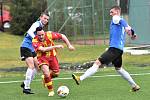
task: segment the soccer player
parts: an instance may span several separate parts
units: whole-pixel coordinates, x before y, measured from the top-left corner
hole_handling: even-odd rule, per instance
[[[44,76],[45,85],[47,86],[49,92],[48,96],[53,96],[54,94],[53,86],[52,82],[52,78],[57,77],[59,74],[60,68],[59,70],[59,65],[58,61],[56,57],[56,49],[61,49],[65,47],[62,45],[54,45],[53,39],[54,40],[62,39],[66,44],[70,51],[75,50],[75,49],[70,43],[66,36],[63,34],[62,34],[55,32],[49,32],[51,31],[45,32],[43,31],[42,27],[38,27],[36,30],[37,34],[33,40],[32,39],[33,46],[37,54],[37,58],[39,63],[38,62],[39,67],[42,71]]]
[[[36,73],[36,66],[38,66],[37,61],[37,59],[36,54],[32,45],[32,40],[35,36],[36,32],[35,32],[37,27],[43,27],[47,24],[49,19],[49,15],[46,13],[42,13],[39,19],[41,20],[37,21],[34,23],[32,25],[27,32],[23,40],[22,44],[20,48],[21,58],[22,61],[25,61],[28,67],[26,73],[24,82],[21,85],[21,86],[23,89],[23,93],[28,94],[33,94],[35,93],[31,92],[31,90],[30,86],[31,82],[33,79]]]
[[[126,33],[130,36],[132,40],[136,39],[137,37],[133,30],[127,23],[124,19],[120,17],[121,12],[121,8],[118,6],[113,6],[110,10],[110,16],[112,16],[112,19],[110,25],[110,38],[109,49],[105,52],[94,62],[93,66],[88,69],[83,75],[79,76],[72,74],[72,76],[75,81],[77,85],[79,85],[81,81],[82,81],[88,77],[96,73],[100,66],[104,64],[108,64],[112,62],[113,66],[114,64],[115,69],[124,79],[128,81],[132,88],[132,91],[138,91],[140,88],[134,81],[128,72],[123,68],[122,67],[122,60],[123,50],[125,42],[125,39]]]

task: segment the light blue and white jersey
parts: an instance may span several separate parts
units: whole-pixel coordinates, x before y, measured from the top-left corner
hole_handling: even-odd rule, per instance
[[[111,20],[110,29],[110,40],[109,47],[112,47],[117,48],[121,50],[123,50],[123,48],[125,44],[125,35],[126,37],[125,27],[128,27],[128,25],[126,21],[122,18],[121,18],[118,24],[115,24],[112,19],[112,22]]]
[[[37,27],[43,27],[44,25],[40,22],[42,21],[36,21],[36,22],[32,24],[32,25],[27,32],[25,38],[23,40],[21,47],[24,47],[29,48],[33,53],[34,51],[34,49],[32,45],[32,39],[35,37],[36,33],[35,32]]]

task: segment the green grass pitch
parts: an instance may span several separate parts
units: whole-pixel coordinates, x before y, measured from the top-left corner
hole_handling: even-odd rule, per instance
[[[137,93],[130,92],[131,87],[129,85],[126,81],[119,76],[115,76],[119,74],[117,74],[112,67],[104,69],[99,69],[103,71],[98,71],[94,76],[96,77],[91,77],[85,80],[78,87],[75,83],[71,78],[71,74],[75,72],[76,71],[61,71],[60,77],[55,79],[54,81],[55,93],[54,97],[47,97],[48,93],[47,88],[44,88],[41,83],[41,73],[38,74],[35,79],[32,83],[31,85],[32,89],[35,93],[34,95],[26,95],[22,93],[22,88],[21,90],[20,85],[24,78],[24,73],[26,72],[18,72],[0,71],[0,100],[149,100],[150,96],[149,94],[150,92],[150,59],[149,55],[145,55],[135,56],[128,54],[124,54],[123,59],[123,67],[130,73],[135,74],[137,75],[133,75],[133,77],[138,84],[139,84],[141,88],[140,91],[136,92]],[[22,41],[22,37],[18,36],[11,35],[6,33],[1,33],[0,50],[0,68],[3,69],[3,68],[7,69],[19,67],[24,67],[25,63],[20,61],[19,48]],[[61,63],[81,63],[81,64],[87,61],[90,61],[97,58],[100,54],[102,54],[107,46],[99,45],[88,45],[84,46],[80,45],[75,45],[76,49],[74,52],[70,52],[67,48],[64,48],[64,50],[58,51],[58,56],[60,64]],[[59,85],[65,85],[69,87],[70,91],[69,95],[65,98],[61,98],[57,96],[56,92]],[[107,76],[109,75],[115,75],[113,76]],[[66,78],[68,79],[63,79]]]
[[[55,95],[52,97],[48,97],[48,92],[46,87],[45,89],[41,83],[40,74],[37,75],[35,79],[31,84],[32,90],[36,93],[32,95],[26,95],[22,93],[22,89],[20,87],[21,82],[24,77],[22,76],[24,75],[16,76],[11,76],[10,78],[6,77],[1,77],[0,80],[0,100],[149,100],[150,96],[149,93],[150,91],[149,86],[150,82],[149,80],[150,74],[146,71],[148,70],[142,70],[141,72],[133,71],[129,70],[130,73],[136,74],[138,75],[133,75],[133,77],[137,83],[141,86],[141,90],[135,93],[130,91],[130,87],[128,83],[117,74],[113,69],[114,68],[108,68],[104,69],[99,69],[103,71],[99,71],[92,77],[90,77],[83,81],[80,85],[76,85],[74,81],[72,80],[71,75],[74,71],[61,71],[60,77],[55,79],[53,82],[55,89]],[[65,85],[69,87],[70,91],[69,95],[65,98],[62,98],[58,97],[56,93],[57,89],[60,85]],[[9,83],[1,83],[3,82],[11,82]],[[110,76],[113,75],[115,76]]]

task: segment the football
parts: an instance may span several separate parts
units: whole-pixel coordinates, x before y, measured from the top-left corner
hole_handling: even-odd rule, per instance
[[[57,92],[58,96],[63,97],[63,98],[67,96],[68,96],[69,92],[69,88],[66,86],[60,86],[57,90]]]

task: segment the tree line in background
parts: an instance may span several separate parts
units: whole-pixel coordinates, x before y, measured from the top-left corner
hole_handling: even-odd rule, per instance
[[[102,0],[98,1],[94,1],[92,6],[92,0],[83,0],[82,2],[77,0],[57,0],[57,2],[56,4],[52,6],[50,10],[53,11],[53,14],[51,15],[52,19],[50,25],[52,27],[50,27],[52,31],[58,31],[67,19],[67,18],[71,16],[70,20],[68,21],[67,22],[67,28],[66,32],[64,29],[66,29],[66,25],[63,29],[64,32],[69,33],[85,33],[79,30],[81,30],[81,24],[84,24],[84,29],[89,28],[86,30],[84,30],[87,35],[88,31],[90,33],[88,34],[95,33],[104,33],[99,30],[103,30],[102,27],[102,20],[108,20],[107,17],[107,11],[109,7],[115,4],[115,0],[110,0],[112,1],[107,0],[103,0],[105,1],[103,6],[105,7],[104,12],[106,16],[103,17],[106,19],[102,19],[102,9],[101,4],[102,6]],[[41,13],[47,9],[47,5],[49,5],[55,0],[7,0],[7,2],[10,2],[9,7],[10,5],[10,10],[12,18],[10,31],[11,31],[12,34],[19,35],[23,35],[29,28],[32,24],[34,22],[38,19]],[[76,8],[74,12],[71,12],[75,9],[73,8]],[[73,29],[76,32],[72,32]],[[94,26],[90,26],[93,24],[94,24]],[[71,9],[68,7],[72,7]],[[125,4],[125,2],[122,3]],[[78,5],[77,7],[75,6]],[[124,0],[126,1],[128,0]],[[79,6],[78,4],[79,2]],[[90,30],[91,28],[91,32]]]
[[[10,31],[12,34],[19,35],[24,35],[24,34],[29,28],[32,24],[34,21],[35,23],[36,19],[37,21],[42,11],[43,12],[47,7],[47,0],[12,0],[10,6],[10,10],[12,18]]]

